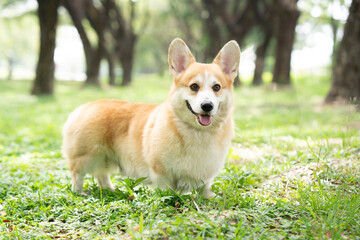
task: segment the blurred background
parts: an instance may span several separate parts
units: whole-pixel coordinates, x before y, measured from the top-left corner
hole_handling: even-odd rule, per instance
[[[54,94],[54,79],[61,81],[79,81],[96,86],[105,85],[129,85],[137,74],[155,74],[168,76],[167,50],[171,40],[177,37],[183,38],[199,62],[211,62],[223,45],[231,39],[237,40],[242,50],[240,68],[240,78],[236,78],[235,85],[247,84],[258,85],[265,83],[273,83],[277,85],[291,85],[292,77],[300,74],[327,76],[329,82],[355,82],[344,88],[359,88],[359,72],[355,80],[334,79],[334,67],[336,63],[336,54],[343,36],[352,0],[346,0],[188,0],[0,0],[0,80],[34,80],[32,94]],[[346,101],[359,95],[359,91],[348,93],[343,96]],[[329,102],[337,100],[337,90],[332,90],[334,96],[328,98]],[[359,5],[359,0],[353,0],[353,5]],[[360,15],[356,9],[354,14]],[[356,34],[358,30],[350,32]]]

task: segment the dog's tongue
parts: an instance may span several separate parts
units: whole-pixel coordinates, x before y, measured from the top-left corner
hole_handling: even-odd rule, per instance
[[[199,115],[199,120],[202,125],[207,126],[211,124],[211,116],[209,115]]]

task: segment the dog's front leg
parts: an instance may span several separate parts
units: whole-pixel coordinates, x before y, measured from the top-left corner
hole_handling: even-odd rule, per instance
[[[211,191],[211,187],[213,180],[214,179],[211,179],[205,183],[202,187],[198,188],[198,192],[203,194],[203,196],[207,199],[209,199],[215,197],[216,195],[215,193]]]
[[[208,199],[212,198],[216,196],[216,194],[209,189],[211,188],[205,188],[204,192],[204,196],[207,200]]]
[[[152,169],[150,175],[151,177],[151,181],[153,185],[160,188],[161,189],[165,189],[168,187],[172,189],[176,189],[176,182],[175,182],[169,177],[165,175],[156,174]]]

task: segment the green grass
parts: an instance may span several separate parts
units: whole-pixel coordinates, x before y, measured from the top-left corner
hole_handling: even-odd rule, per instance
[[[98,188],[90,176],[86,178],[85,187],[91,194],[87,196],[80,196],[70,192],[70,176],[67,166],[60,153],[62,126],[68,114],[76,107],[88,101],[103,98],[115,98],[130,101],[161,103],[166,97],[171,81],[153,76],[138,76],[132,87],[103,89],[81,88],[79,83],[61,82],[56,83],[56,93],[54,97],[35,97],[28,94],[32,82],[24,81],[0,81],[0,239],[117,239],[121,238],[194,239],[360,239],[360,141],[360,115],[350,107],[335,107],[323,106],[322,102],[329,88],[328,78],[316,76],[296,76],[293,88],[273,90],[271,85],[259,87],[243,86],[235,91],[235,111],[236,135],[225,167],[216,178],[212,190],[217,194],[216,198],[207,200],[195,193],[183,194],[169,190],[159,190],[135,181],[116,176],[112,179],[119,191],[114,193]]]

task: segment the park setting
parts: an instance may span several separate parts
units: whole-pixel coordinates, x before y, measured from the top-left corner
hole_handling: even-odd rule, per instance
[[[0,239],[360,239],[360,0],[163,0],[0,0]],[[240,61],[232,89],[234,133],[224,166],[214,178],[211,189],[215,196],[207,198],[198,190],[183,191],[168,187],[162,188],[146,183],[146,178],[129,178],[118,173],[110,175],[115,191],[99,187],[96,178],[88,173],[84,180],[84,193],[74,192],[69,165],[62,151],[62,129],[72,111],[83,104],[100,99],[115,99],[123,101],[156,104],[166,102],[174,84],[169,46],[176,37],[184,40],[197,62],[212,63],[226,43],[234,39],[241,48]]]

